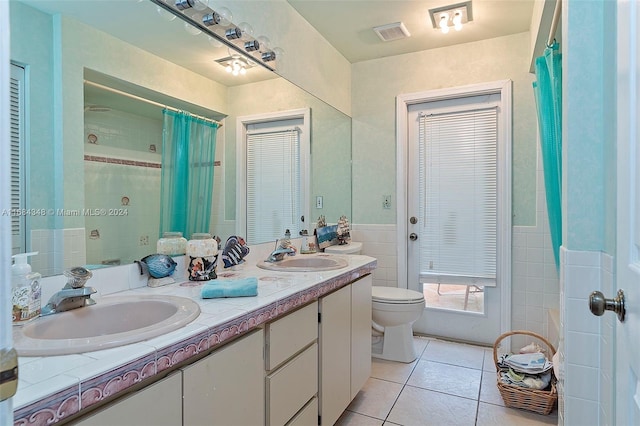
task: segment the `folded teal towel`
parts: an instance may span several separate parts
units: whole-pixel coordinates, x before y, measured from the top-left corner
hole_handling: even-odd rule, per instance
[[[213,298],[257,296],[257,277],[250,277],[248,278],[233,280],[217,280],[207,283],[202,287],[201,295],[202,299]]]

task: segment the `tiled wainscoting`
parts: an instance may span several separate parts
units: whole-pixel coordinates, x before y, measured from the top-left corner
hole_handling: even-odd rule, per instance
[[[535,332],[544,336],[557,336],[560,332],[556,329],[550,331],[549,311],[558,312],[560,300],[558,276],[551,246],[545,210],[538,211],[538,226],[527,227],[521,226],[513,227],[512,268],[511,284],[512,288],[512,329],[523,329]],[[397,258],[396,225],[365,224],[367,225],[353,224],[352,239],[363,243],[363,254],[378,258],[378,268],[374,271],[373,285],[397,287]]]
[[[86,264],[86,251],[85,228],[70,228],[66,229],[35,229],[31,231],[30,236],[31,241],[30,251],[38,252],[38,255],[28,258],[34,272],[40,273],[44,276],[48,276],[61,274],[65,268],[73,266],[82,265]]]
[[[616,317],[612,315],[597,317],[591,314],[588,307],[588,297],[593,290],[600,290],[606,295],[613,295],[613,257],[600,252],[571,251],[561,247],[561,262],[563,271],[560,286],[562,304],[560,311],[560,320],[563,331],[559,347],[562,369],[559,379],[559,424],[602,425],[612,424],[613,406],[611,384],[613,380],[613,361],[612,344]]]
[[[362,254],[376,258],[378,262],[377,268],[373,273],[373,286],[380,286],[397,287],[397,244],[396,225],[372,224],[352,224],[351,236],[353,241],[363,242]]]

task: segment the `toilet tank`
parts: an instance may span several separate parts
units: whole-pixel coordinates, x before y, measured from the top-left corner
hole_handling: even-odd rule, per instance
[[[327,247],[324,250],[325,253],[336,254],[340,254],[347,255],[345,254],[354,255],[361,254],[362,248],[362,242],[350,242],[349,244],[341,245],[335,245]]]

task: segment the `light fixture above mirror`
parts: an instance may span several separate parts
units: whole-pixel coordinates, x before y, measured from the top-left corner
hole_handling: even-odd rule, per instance
[[[237,25],[232,22],[233,17],[230,11],[224,7],[214,10],[209,6],[209,0],[149,0],[157,5],[162,14],[177,17],[185,22],[185,27],[190,34],[197,35],[203,33],[213,40],[225,45],[231,50],[247,57],[247,61],[253,61],[271,71],[275,71],[273,64],[268,64],[277,60],[281,55],[281,49],[277,48],[271,49],[267,43],[261,43],[258,38],[253,38],[253,28],[246,21]],[[237,70],[240,74],[247,67]]]

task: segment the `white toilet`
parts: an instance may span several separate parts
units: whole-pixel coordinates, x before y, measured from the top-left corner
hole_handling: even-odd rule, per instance
[[[407,363],[412,362],[418,357],[414,346],[412,326],[415,321],[419,319],[424,310],[425,304],[424,295],[417,291],[400,288],[379,286],[372,286],[372,310],[373,328],[372,357]]]
[[[412,325],[421,315],[425,306],[424,294],[416,291],[392,287],[373,286],[372,291],[372,357],[408,363],[413,362],[417,356],[413,341]],[[362,242],[352,242],[346,245],[336,245],[325,248],[324,253],[341,254],[361,254]]]

